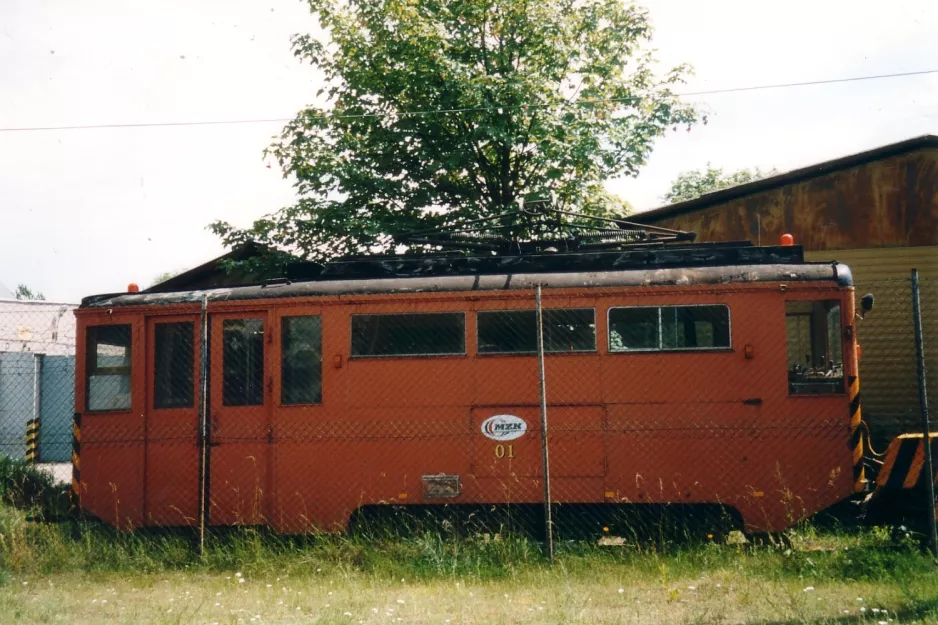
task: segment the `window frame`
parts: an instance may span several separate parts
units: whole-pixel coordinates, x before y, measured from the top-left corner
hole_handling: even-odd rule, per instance
[[[226,316],[220,320],[219,334],[220,350],[220,381],[221,386],[218,391],[220,398],[220,405],[226,409],[247,409],[264,407],[268,405],[266,383],[269,373],[267,334],[272,331],[269,317],[265,311],[257,311],[250,310],[236,313],[236,316]],[[228,386],[226,382],[226,375],[228,371],[225,352],[228,345],[225,340],[225,325],[234,321],[260,321],[263,336],[260,343],[260,353],[261,373],[259,386],[260,390],[260,402],[228,403],[226,393]]]
[[[196,363],[198,358],[197,347],[200,343],[197,339],[198,334],[197,321],[189,319],[157,319],[153,320],[152,376],[152,410],[191,410],[197,407],[197,391],[198,379]],[[191,359],[188,364],[191,377],[190,400],[189,405],[178,405],[162,406],[158,405],[159,386],[156,369],[157,360],[159,353],[157,345],[159,340],[158,326],[177,325],[188,324],[191,330]]]
[[[511,309],[487,309],[475,310],[476,322],[476,355],[484,357],[495,356],[529,356],[538,354],[537,346],[533,351],[481,351],[481,344],[479,314],[489,313],[534,312],[536,321],[537,308],[515,308]],[[555,351],[549,350],[545,348],[544,353],[554,356],[560,355],[591,354],[599,353],[599,336],[597,320],[596,307],[578,307],[576,308],[541,308],[544,313],[551,311],[575,311],[588,310],[592,312],[593,335],[594,341],[592,349]]]
[[[348,327],[349,331],[349,359],[377,359],[410,358],[431,358],[464,357],[468,355],[468,316],[466,311],[452,311],[445,310],[441,311],[401,312],[371,312],[353,313],[349,315]],[[430,353],[394,354],[354,354],[354,340],[353,321],[354,317],[375,316],[394,316],[441,315],[441,314],[462,316],[462,352]]]
[[[279,352],[278,374],[279,378],[279,395],[276,402],[279,407],[288,409],[306,406],[319,406],[323,405],[324,386],[323,382],[324,366],[323,333],[323,321],[321,312],[312,313],[291,312],[278,316],[280,342],[277,347]],[[312,402],[285,403],[283,399],[284,385],[284,334],[287,325],[284,320],[299,318],[308,318],[310,317],[318,318],[319,322],[319,384],[318,401]]]
[[[89,324],[85,328],[85,351],[84,376],[84,404],[85,412],[98,414],[113,413],[124,413],[133,411],[134,391],[133,387],[134,329],[134,324],[129,321],[117,323]],[[91,332],[100,328],[114,328],[118,327],[127,327],[129,343],[126,347],[128,351],[128,366],[99,368],[95,366],[97,362],[97,349],[99,344],[97,340],[91,341]],[[117,375],[126,376],[128,384],[128,406],[124,408],[91,409],[91,376]]]
[[[706,303],[704,304],[674,304],[639,306],[611,306],[607,309],[606,322],[606,350],[608,354],[651,353],[677,353],[700,352],[733,352],[732,312],[730,306],[724,303]],[[671,348],[663,347],[664,343],[662,309],[669,308],[701,308],[703,307],[723,307],[727,312],[727,331],[728,345],[724,346],[702,347],[685,347]],[[611,334],[612,330],[611,315],[612,311],[624,309],[658,309],[658,346],[653,348],[617,349],[613,349],[611,345]]]

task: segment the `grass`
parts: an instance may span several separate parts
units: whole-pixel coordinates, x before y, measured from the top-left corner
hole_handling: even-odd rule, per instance
[[[824,530],[805,524],[790,534],[790,547],[730,545],[709,541],[630,541],[615,547],[598,547],[594,541],[559,542],[554,564],[547,562],[539,542],[517,537],[460,536],[448,531],[419,531],[402,538],[373,528],[355,536],[284,537],[246,528],[211,534],[204,556],[198,555],[193,535],[179,532],[123,534],[91,521],[37,522],[35,506],[44,501],[41,496],[25,507],[0,502],[0,623],[216,623],[220,624],[283,623],[359,624],[386,623],[576,623],[581,624],[644,623],[863,624],[938,623],[938,568],[912,537],[879,528]]]

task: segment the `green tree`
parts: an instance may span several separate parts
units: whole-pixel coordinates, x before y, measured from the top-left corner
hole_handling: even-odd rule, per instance
[[[750,182],[773,175],[778,172],[774,169],[763,173],[759,168],[751,169],[743,169],[729,173],[724,173],[723,169],[713,167],[708,163],[705,169],[692,170],[683,172],[672,182],[671,187],[660,199],[670,204],[691,200],[705,194]]]
[[[185,270],[177,270],[175,271],[169,271],[163,272],[157,275],[153,280],[150,286],[154,286],[161,283],[166,281],[182,273]]]
[[[313,259],[390,248],[390,233],[434,227],[456,220],[488,216],[514,209],[524,196],[552,197],[555,207],[601,215],[622,215],[629,206],[605,190],[602,183],[609,178],[636,175],[659,137],[669,129],[695,124],[699,116],[692,107],[682,104],[672,90],[690,70],[682,64],[656,76],[654,58],[648,48],[652,33],[646,9],[614,0],[308,0],[326,36],[323,42],[307,34],[293,37],[294,54],[321,70],[326,80],[319,93],[327,104],[302,109],[267,150],[295,185],[299,200],[241,230],[221,220],[209,226],[229,247],[250,240]]]
[[[45,296],[40,292],[33,292],[26,284],[19,284],[16,288],[14,295],[17,300],[45,300]]]

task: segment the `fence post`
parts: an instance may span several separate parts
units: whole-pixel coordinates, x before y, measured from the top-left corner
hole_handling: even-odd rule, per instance
[[[548,441],[548,429],[547,406],[543,328],[542,291],[542,287],[539,283],[536,287],[537,348],[538,352],[539,380],[540,388],[541,424],[541,436],[542,448],[545,520],[545,542],[548,559],[552,561],[554,556],[552,512],[550,484],[550,471]]]
[[[200,357],[198,401],[199,411],[199,448],[200,456],[199,479],[199,550],[200,556],[204,556],[205,534],[208,512],[208,448],[209,442],[207,394],[208,388],[208,370],[207,366],[208,354],[208,334],[207,295],[203,295],[201,305],[200,330]]]
[[[25,462],[28,464],[35,464],[38,462],[39,450],[39,431],[40,423],[39,419],[34,417],[28,420],[26,425],[25,456]]]
[[[936,507],[934,485],[935,477],[931,446],[930,429],[927,398],[925,358],[919,287],[919,278],[917,269],[912,269],[911,274],[912,284],[913,310],[920,409],[922,419],[923,449],[925,459],[927,510],[929,517],[929,541],[933,556],[938,557],[938,531],[936,531]]]

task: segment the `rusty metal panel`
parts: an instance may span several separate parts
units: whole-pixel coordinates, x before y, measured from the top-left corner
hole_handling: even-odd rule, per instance
[[[426,475],[422,476],[422,481],[424,490],[423,497],[429,499],[442,498],[454,498],[459,496],[461,492],[460,475],[444,474]]]
[[[782,233],[792,233],[797,243],[804,245],[806,251],[852,249],[869,247],[928,246],[938,245],[938,150],[924,149],[890,157],[767,190],[658,220],[651,215],[644,221],[665,227],[698,232],[698,241],[750,240],[765,245],[775,245]]]

